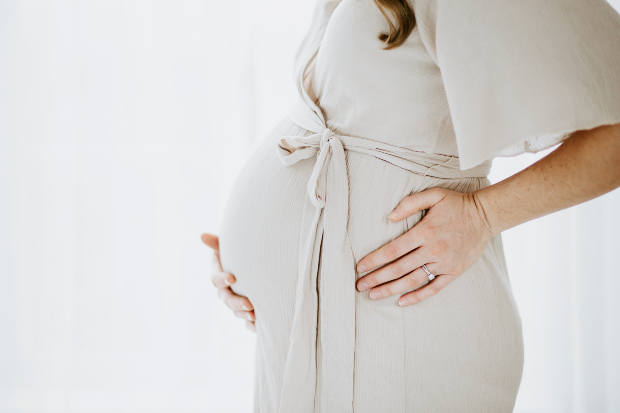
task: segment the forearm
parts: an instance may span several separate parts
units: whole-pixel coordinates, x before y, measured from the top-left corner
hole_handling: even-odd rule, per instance
[[[490,235],[494,235],[525,222],[578,204],[602,195],[620,186],[620,124],[602,126],[591,130],[577,131],[553,152],[522,171],[498,183],[476,191],[471,194],[479,212],[487,226]]]

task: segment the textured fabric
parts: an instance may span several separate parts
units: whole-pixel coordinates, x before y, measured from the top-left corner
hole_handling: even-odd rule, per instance
[[[354,268],[328,281],[332,268],[323,260],[325,244],[322,236],[305,238],[317,211],[308,194],[307,186],[315,166],[316,158],[303,159],[289,166],[283,166],[275,148],[284,136],[311,136],[315,133],[299,127],[287,117],[260,146],[241,172],[230,195],[220,231],[221,260],[225,269],[238,277],[232,290],[248,297],[254,305],[257,317],[256,382],[256,412],[333,412],[350,411],[340,405],[343,394],[353,396],[350,405],[355,413],[400,412],[511,412],[520,381],[523,363],[521,325],[508,280],[500,237],[494,238],[474,266],[434,297],[413,306],[399,308],[396,296],[376,301],[355,290],[354,281],[345,278]],[[434,186],[468,192],[490,184],[486,178],[463,178],[443,179],[414,173],[367,154],[345,150],[349,190],[347,234],[354,262],[409,230],[423,217],[417,214],[401,222],[391,223],[385,218],[403,197]],[[347,368],[348,354],[325,354],[328,349],[323,345],[347,336],[325,337],[323,333],[334,329],[347,320],[342,317],[348,314],[347,301],[326,290],[338,281],[355,295],[355,333],[353,377],[331,376],[330,372]],[[300,287],[308,294],[315,292],[320,313],[309,314],[302,320],[317,320],[315,335],[316,349],[309,347],[308,353],[297,356],[293,353],[314,338],[292,334],[295,318],[303,316],[297,311],[304,306],[297,299]],[[316,279],[299,279],[300,264],[309,248],[313,251],[309,274]],[[286,410],[280,409],[283,398],[297,403]],[[317,361],[305,372],[306,360],[315,356]],[[320,219],[317,233],[330,231]],[[285,379],[287,369],[294,368],[298,375]],[[333,318],[323,317],[326,312],[339,314]],[[309,393],[315,397],[311,402],[303,398]],[[306,386],[291,388],[302,381]],[[331,206],[327,192],[327,209]],[[345,385],[352,382],[352,390]]]
[[[392,146],[381,142],[355,137],[337,135],[326,126],[320,112],[305,103],[294,107],[289,116],[296,124],[305,126],[316,134],[305,137],[292,136],[281,138],[278,148],[278,154],[283,165],[292,165],[302,160],[316,156],[316,161],[308,183],[308,196],[315,208],[311,211],[310,226],[302,227],[301,238],[306,244],[301,248],[295,313],[291,335],[296,340],[291,342],[288,356],[279,411],[303,411],[296,407],[300,404],[311,407],[316,385],[314,368],[316,364],[314,350],[316,346],[317,314],[320,310],[319,319],[331,320],[321,327],[323,355],[322,366],[326,404],[337,411],[352,411],[355,343],[355,265],[347,234],[349,205],[347,169],[344,150],[370,155],[417,174],[446,178],[475,176],[487,177],[490,167],[490,161],[478,168],[464,172],[459,169],[458,159],[449,156],[423,153]],[[323,305],[318,308],[316,271],[311,264],[317,261],[320,250],[317,246],[321,236],[323,245],[322,261]]]
[[[384,141],[414,150],[460,156],[461,168],[466,169],[498,155],[511,155],[544,149],[564,140],[570,132],[620,121],[620,16],[605,0],[524,0],[417,0],[412,2],[418,25],[403,46],[389,51],[382,50],[376,33],[388,31],[386,20],[372,0],[346,0],[341,2],[319,3],[312,28],[298,55],[299,60],[310,58],[319,33],[324,32],[321,47],[306,79],[309,88],[325,115],[329,128],[344,134]],[[295,73],[298,80],[302,64],[298,62]],[[327,13],[337,5],[331,16]]]
[[[618,14],[602,2],[581,3],[566,1],[512,4],[506,1],[413,1],[418,25],[404,45],[391,51],[382,50],[376,34],[389,28],[373,0],[318,1],[312,24],[296,55],[295,77],[300,99],[251,158],[236,181],[227,206],[220,234],[221,264],[238,278],[232,290],[250,298],[256,309],[257,342],[255,411],[288,413],[335,412],[512,412],[521,377],[523,354],[520,319],[509,287],[500,236],[492,238],[479,261],[437,295],[413,306],[398,307],[398,295],[377,301],[355,290],[357,260],[407,231],[422,218],[423,212],[395,224],[385,217],[405,196],[435,186],[469,193],[490,183],[486,178],[493,155],[543,149],[564,139],[570,131],[620,121],[620,107],[610,94],[620,95],[620,82],[611,65],[620,59]]]

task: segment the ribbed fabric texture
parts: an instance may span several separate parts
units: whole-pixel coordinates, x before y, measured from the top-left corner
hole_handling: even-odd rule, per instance
[[[375,151],[384,145],[429,154],[423,166],[448,156],[459,156],[461,170],[482,165],[496,155],[510,155],[543,149],[561,141],[572,131],[620,121],[620,76],[620,17],[604,0],[589,2],[561,0],[515,2],[482,0],[412,0],[418,25],[404,45],[391,51],[382,50],[376,34],[389,29],[373,0],[318,1],[310,30],[296,54],[295,79],[304,109],[310,107],[320,119],[318,129],[292,115],[277,126],[245,166],[232,191],[221,228],[220,243],[222,266],[238,278],[233,291],[248,296],[256,308],[257,328],[255,412],[305,413],[436,412],[512,412],[521,377],[523,362],[521,327],[506,271],[500,235],[492,239],[479,260],[439,294],[413,306],[400,308],[396,296],[374,302],[366,293],[341,289],[345,284],[354,288],[354,262],[409,230],[421,219],[422,213],[395,224],[385,217],[405,196],[435,186],[469,193],[490,183],[475,172],[443,175],[440,168],[427,176]],[[324,242],[346,224],[346,242]],[[345,161],[334,166],[323,151],[329,147],[332,154],[344,153]],[[330,199],[348,207],[343,211],[330,205]],[[325,175],[318,173],[319,161],[326,163]],[[341,178],[344,164],[349,191]]]
[[[368,293],[355,292],[355,355],[353,411],[357,413],[400,412],[507,412],[512,410],[521,378],[523,355],[520,319],[510,289],[499,235],[493,239],[478,262],[436,296],[410,307],[398,307],[396,296],[377,301],[369,299]],[[285,119],[261,145],[240,174],[230,196],[220,231],[221,260],[225,270],[234,273],[238,280],[232,290],[248,297],[254,305],[257,317],[256,392],[255,412],[278,412],[295,311],[301,227],[304,209],[314,209],[307,193],[307,184],[314,166],[314,157],[284,168],[274,149],[282,135],[308,136],[312,134]],[[397,224],[389,222],[385,216],[407,195],[432,187],[440,187],[462,191],[472,191],[489,184],[487,178],[443,179],[415,174],[366,154],[346,152],[350,194],[348,233],[355,261],[406,232],[421,218],[421,213]],[[339,412],[338,407],[324,403],[322,384],[321,323],[330,323],[330,319],[319,319],[316,402],[311,406],[301,406],[295,411]]]

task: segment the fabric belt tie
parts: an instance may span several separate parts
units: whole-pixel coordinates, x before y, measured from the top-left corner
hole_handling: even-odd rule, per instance
[[[302,221],[295,309],[280,401],[279,413],[313,413],[315,398],[321,407],[329,408],[329,412],[353,413],[356,279],[355,261],[347,232],[349,208],[349,185],[345,149],[370,155],[417,174],[446,178],[486,177],[490,169],[490,162],[462,172],[456,157],[419,152],[367,139],[336,134],[325,125],[323,117],[301,100],[288,115],[295,124],[315,133],[307,137],[283,136],[277,144],[278,155],[283,165],[288,166],[316,156],[316,161],[307,186],[309,197],[315,208],[305,208]],[[320,394],[316,394],[317,384],[317,334],[320,339]],[[346,388],[345,392],[335,390]]]

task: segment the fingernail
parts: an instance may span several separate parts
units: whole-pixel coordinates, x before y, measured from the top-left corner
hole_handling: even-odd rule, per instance
[[[394,209],[388,216],[388,218],[395,218],[399,215],[400,211],[398,208]]]
[[[370,298],[373,299],[380,299],[381,297],[381,293],[378,291],[371,291],[370,294]]]
[[[223,280],[225,281],[225,284],[230,285],[231,285],[231,281],[230,283],[228,279]]]
[[[367,290],[368,289],[368,285],[364,282],[360,282],[358,285],[358,290],[362,292]]]
[[[399,306],[404,306],[408,304],[408,301],[403,299],[404,300],[399,300],[398,302]]]
[[[252,321],[252,317],[251,314],[248,314],[247,316],[248,320]]]
[[[249,309],[251,308],[249,308],[245,305],[243,305],[242,308],[247,311],[251,310]]]
[[[366,270],[366,266],[362,264],[360,264],[359,266],[358,264],[357,271],[360,272],[365,272]]]

